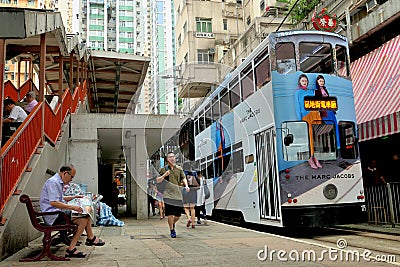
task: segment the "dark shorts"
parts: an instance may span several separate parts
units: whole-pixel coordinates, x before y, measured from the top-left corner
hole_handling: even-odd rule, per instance
[[[182,202],[181,200],[177,200],[164,198],[165,208],[165,216],[173,215],[179,217],[183,213]]]
[[[66,222],[64,214],[60,213],[56,219],[53,223],[52,225],[64,225],[68,222]],[[67,213],[67,217],[70,218],[72,218],[69,216],[71,215]]]

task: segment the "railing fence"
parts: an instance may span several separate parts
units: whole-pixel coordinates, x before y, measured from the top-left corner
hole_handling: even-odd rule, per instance
[[[386,185],[370,186],[365,189],[366,202],[368,217],[368,221],[377,224],[391,224],[394,228],[396,224],[400,224],[400,182],[394,182],[392,183],[387,183]]]

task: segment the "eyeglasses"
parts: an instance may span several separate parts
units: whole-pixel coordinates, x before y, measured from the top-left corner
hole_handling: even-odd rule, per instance
[[[75,177],[71,175],[70,172],[67,172],[67,174],[69,174],[71,178],[73,178]]]

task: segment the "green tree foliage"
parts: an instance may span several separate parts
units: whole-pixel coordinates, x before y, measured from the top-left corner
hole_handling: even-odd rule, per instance
[[[320,0],[299,0],[289,15],[291,19],[293,24],[297,24],[302,22],[303,19],[309,15],[309,13],[313,11],[315,6],[317,6],[320,2]],[[298,0],[291,0],[289,9],[290,11],[292,7],[296,2]]]

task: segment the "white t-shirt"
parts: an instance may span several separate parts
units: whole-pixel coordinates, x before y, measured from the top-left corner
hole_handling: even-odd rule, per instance
[[[26,119],[27,115],[25,111],[20,107],[15,105],[11,111],[9,117],[7,118],[11,118],[15,121],[13,122],[22,122]]]

